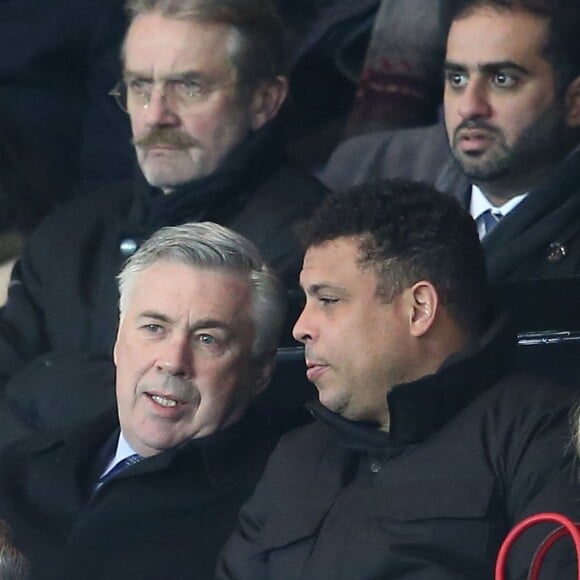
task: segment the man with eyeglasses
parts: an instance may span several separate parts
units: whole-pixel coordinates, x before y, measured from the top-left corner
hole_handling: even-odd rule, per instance
[[[134,181],[96,192],[60,210],[44,222],[14,270],[7,303],[0,316],[0,376],[5,387],[0,405],[0,445],[27,432],[30,428],[53,427],[74,423],[113,403],[112,389],[102,387],[114,383],[110,354],[114,340],[117,294],[114,279],[124,260],[135,252],[144,238],[163,226],[206,219],[226,225],[254,241],[288,287],[296,284],[302,253],[293,235],[293,224],[310,213],[327,191],[316,179],[285,161],[278,116],[287,95],[288,85],[282,25],[269,2],[257,0],[128,0],[127,7],[132,19],[122,49],[124,77],[111,92],[129,116],[140,170]]]

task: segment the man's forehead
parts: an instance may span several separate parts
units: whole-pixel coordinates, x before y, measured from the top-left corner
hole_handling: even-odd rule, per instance
[[[150,304],[152,309],[157,304],[168,307],[191,304],[207,308],[235,308],[249,300],[251,289],[247,274],[227,269],[197,267],[176,260],[166,259],[160,259],[142,270],[134,274],[129,285],[129,306],[135,302]]]
[[[185,73],[195,71],[200,67],[231,65],[227,49],[228,39],[227,26],[216,23],[208,23],[191,20],[168,18],[156,12],[152,12],[137,16],[130,25],[123,48],[124,67],[132,72],[148,72],[151,67],[161,67],[168,72]]]
[[[482,6],[470,10],[453,21],[450,28],[447,41],[447,58],[459,62],[463,55],[472,61],[474,67],[505,61],[517,61],[542,56],[548,40],[549,22],[547,18],[522,10],[498,9],[494,7]]]
[[[345,288],[363,278],[368,278],[367,283],[373,283],[373,288],[376,283],[376,276],[374,270],[361,262],[361,241],[359,237],[341,237],[309,247],[306,251],[300,276],[300,283],[303,289],[318,290],[325,288]]]
[[[303,269],[307,269],[315,267],[322,267],[328,264],[336,262],[356,262],[360,252],[360,240],[355,237],[347,236],[335,238],[309,247],[306,250],[303,263]]]

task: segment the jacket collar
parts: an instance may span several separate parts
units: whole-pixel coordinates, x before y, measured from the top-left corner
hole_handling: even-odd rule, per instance
[[[497,281],[509,280],[515,270],[531,256],[548,256],[550,245],[556,243],[566,247],[572,238],[577,235],[580,216],[580,198],[578,185],[580,181],[580,144],[566,156],[542,182],[532,189],[518,207],[503,218],[500,226],[482,240],[490,280]],[[450,153],[447,163],[440,172],[435,182],[435,187],[444,192],[452,192],[467,210],[469,206],[471,185]]]
[[[514,333],[505,319],[496,319],[474,348],[450,356],[435,374],[425,376],[416,381],[395,386],[387,395],[390,415],[390,429],[388,433],[379,430],[377,425],[347,420],[323,407],[320,403],[313,403],[309,405],[314,416],[337,432],[344,445],[355,449],[376,450],[388,446],[392,450],[423,441],[441,428],[471,402],[503,377],[509,371],[516,342]]]
[[[577,234],[580,215],[580,197],[579,193],[580,173],[580,149],[576,148],[552,172],[542,183],[532,189],[515,211],[510,213],[502,220],[501,227],[495,228],[494,233],[482,241],[485,252],[488,257],[487,263],[490,278],[496,280],[505,279],[515,267],[523,262],[525,258],[531,255],[543,254],[547,255],[550,244],[555,242],[567,246],[571,237]]]
[[[260,414],[250,408],[239,421],[223,430],[206,437],[190,440],[166,454],[161,454],[156,457],[167,465],[175,461],[186,462],[194,455],[201,457],[210,484],[217,488],[223,488],[239,485],[240,480],[251,474],[257,478],[262,471],[268,456],[273,450],[278,438],[267,426]]]
[[[176,447],[141,461],[120,477],[131,477],[164,470],[178,464],[191,465],[191,469],[202,469],[211,485],[216,488],[224,488],[239,485],[239,480],[249,475],[259,476],[269,455],[277,442],[278,438],[267,425],[259,413],[250,408],[238,422],[214,434],[201,438],[191,439]],[[90,490],[114,448],[119,429],[116,412],[110,411],[100,416],[85,426],[53,436],[37,436],[25,442],[22,450],[33,455],[55,453],[75,467],[74,477],[82,489]]]
[[[205,437],[190,439],[178,446],[141,461],[132,467],[128,477],[137,476],[169,469],[175,466],[180,466],[193,471],[198,470],[205,475],[210,485],[215,488],[225,488],[238,486],[241,480],[251,474],[257,478],[263,469],[265,463],[277,440],[268,429],[257,413],[250,409],[238,422],[218,432]]]

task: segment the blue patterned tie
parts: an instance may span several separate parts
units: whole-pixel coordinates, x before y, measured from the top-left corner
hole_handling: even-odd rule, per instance
[[[100,477],[97,482],[96,489],[99,489],[103,485],[121,473],[126,469],[131,466],[139,462],[144,458],[138,454],[134,454],[127,457],[119,462],[109,471]]]
[[[483,223],[484,227],[484,236],[487,236],[497,225],[499,221],[503,216],[499,213],[494,213],[489,209],[479,216],[479,220]]]

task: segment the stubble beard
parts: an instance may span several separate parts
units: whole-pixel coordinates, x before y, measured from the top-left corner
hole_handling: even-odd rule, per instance
[[[557,104],[549,107],[540,114],[531,125],[524,129],[513,145],[508,144],[505,135],[501,129],[490,125],[482,120],[466,120],[455,129],[451,149],[452,155],[467,178],[476,184],[495,186],[519,187],[530,190],[544,172],[550,169],[566,154],[566,127],[565,116],[562,106]],[[495,140],[489,149],[471,154],[459,151],[459,130],[468,128],[488,130]]]

